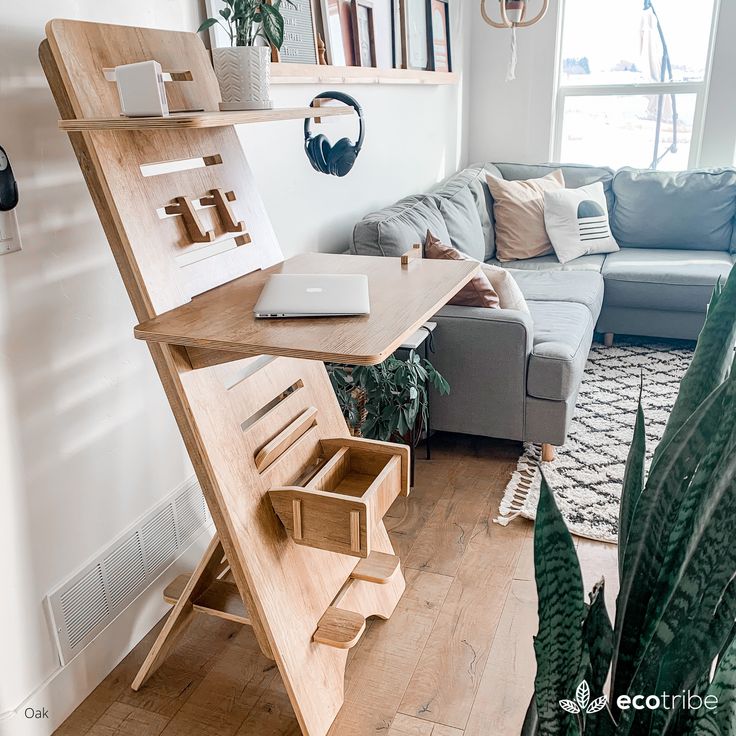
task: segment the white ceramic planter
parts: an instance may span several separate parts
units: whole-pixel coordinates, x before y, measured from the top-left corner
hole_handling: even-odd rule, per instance
[[[250,110],[271,109],[273,105],[270,96],[271,52],[269,47],[236,46],[213,49],[213,61],[222,96],[220,110]]]

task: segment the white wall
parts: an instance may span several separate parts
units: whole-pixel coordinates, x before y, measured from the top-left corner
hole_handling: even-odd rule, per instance
[[[546,17],[533,26],[517,31],[518,59],[515,81],[505,82],[510,49],[510,31],[490,27],[478,18],[472,25],[470,68],[473,72],[470,80],[469,161],[543,162],[549,160],[553,115],[557,24],[561,0],[553,0]],[[489,2],[487,7],[495,9],[496,4]]]
[[[344,178],[329,177],[315,173],[303,152],[303,125],[297,121],[283,122],[267,126],[241,126],[239,132],[284,253],[287,257],[299,251],[342,251],[350,245],[354,223],[370,210],[380,208],[406,195],[423,191],[455,171],[467,162],[463,127],[468,103],[465,81],[457,86],[374,85],[339,86],[340,90],[354,96],[362,105],[367,121],[365,145],[352,172]],[[273,87],[272,97],[276,106],[306,105],[318,93],[330,86],[279,85]],[[348,118],[334,118],[315,128],[314,133],[324,132],[333,144],[343,136],[357,140],[357,122]],[[468,35],[471,20],[477,11],[473,3],[463,1],[453,3],[452,27]],[[461,34],[454,32],[453,54],[460,68],[470,51]]]
[[[132,338],[134,317],[69,143],[56,127],[57,112],[36,56],[45,23],[52,16],[190,30],[200,21],[199,0],[38,0],[33,3],[3,2],[0,14],[0,144],[9,152],[22,195],[18,212],[25,250],[0,258],[0,558],[8,563],[0,571],[0,589],[6,594],[0,612],[0,732],[17,734],[19,725],[9,725],[12,711],[56,676],[60,668],[41,606],[47,593],[192,473],[145,346]],[[295,122],[256,126],[241,133],[286,256],[305,250],[341,250],[349,244],[352,225],[364,212],[426,187],[457,169],[464,160],[463,110],[468,102],[462,87],[398,86],[346,88],[363,102],[368,120],[367,142],[353,173],[343,181],[314,173],[303,155],[301,126]],[[274,89],[276,105],[304,105],[317,90],[300,85]],[[455,56],[458,68],[467,52],[458,30],[469,26],[471,6],[455,2]],[[73,689],[55,705],[67,711],[85,694]],[[355,134],[348,120],[326,128],[333,141],[341,130]],[[104,656],[97,647],[95,668]]]

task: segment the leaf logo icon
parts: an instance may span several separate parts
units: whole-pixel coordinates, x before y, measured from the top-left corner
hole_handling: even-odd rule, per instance
[[[574,701],[568,700],[560,700],[559,703],[563,710],[567,711],[566,712],[575,714],[580,713],[580,709],[578,705]]]
[[[583,680],[579,685],[576,691],[576,699],[581,711],[585,712],[590,700],[590,689],[587,681]]]
[[[591,702],[586,711],[587,714],[591,714],[596,713],[604,709],[607,703],[607,699],[605,695],[595,699]]]
[[[587,681],[583,680],[577,687],[575,695],[575,701],[564,699],[559,701],[560,707],[565,711],[572,714],[594,714],[604,709],[607,704],[607,698],[604,694],[592,701],[590,699],[590,688]]]

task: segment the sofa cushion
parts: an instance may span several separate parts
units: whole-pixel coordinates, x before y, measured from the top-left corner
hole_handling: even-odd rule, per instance
[[[447,179],[431,192],[436,196],[452,196],[461,188],[467,187],[471,192],[479,217],[485,245],[485,254],[481,260],[486,260],[495,256],[495,225],[493,219],[493,202],[485,178],[487,173],[501,177],[500,172],[491,164],[474,164]]]
[[[614,236],[622,247],[729,251],[733,229],[733,220],[736,213],[736,170],[728,169],[676,172],[641,171],[627,168],[619,171],[614,177],[613,186],[615,205],[611,224]]]
[[[507,261],[503,263],[494,258],[486,261],[493,265],[498,265],[514,270],[537,271],[592,271],[598,273],[602,270],[606,255],[596,254],[583,256],[565,264],[560,263],[555,255],[547,255],[530,259]]]
[[[592,341],[595,319],[586,305],[567,301],[529,301],[534,327],[533,349],[529,359],[527,381],[527,393],[535,398],[557,401],[564,401],[575,395],[579,387]]]
[[[544,223],[544,193],[548,190],[564,188],[565,183],[562,173],[558,170],[540,178],[520,181],[509,181],[490,175],[486,178],[494,203],[493,208],[496,230],[496,238],[497,256],[500,261],[505,261],[535,257],[552,252],[552,247]]]
[[[555,170],[562,170],[567,188],[576,188],[599,181],[603,183],[609,210],[609,217],[613,210],[614,199],[612,189],[612,183],[615,171],[606,167],[598,167],[586,165],[551,164],[538,164],[534,165],[513,163],[496,163],[495,166],[506,180],[526,179],[542,177]]]
[[[582,271],[574,272],[550,271],[538,272],[510,270],[527,301],[558,302],[567,302],[580,304],[586,306],[590,312],[593,319],[597,320],[601,310],[604,296],[604,282],[602,277],[599,273]]]
[[[393,205],[368,215],[356,224],[353,234],[353,252],[360,255],[400,256],[417,243],[424,243],[428,229],[443,242],[450,243],[450,237],[444,220],[434,200],[426,195],[417,195],[405,198]]]
[[[727,277],[736,259],[732,254],[716,251],[648,249],[640,248],[627,248],[606,257],[603,269],[607,305],[621,307],[659,309],[681,311],[705,311],[717,279]]]
[[[461,186],[452,194],[439,194],[434,198],[437,206],[445,221],[450,238],[449,242],[456,250],[482,262],[486,256],[486,247],[480,217],[472,194],[468,186]]]

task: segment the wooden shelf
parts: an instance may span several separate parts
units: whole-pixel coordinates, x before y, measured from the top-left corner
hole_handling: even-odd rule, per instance
[[[193,368],[255,355],[276,355],[361,365],[379,364],[391,354],[470,280],[480,267],[477,261],[417,260],[408,267],[402,267],[398,258],[310,253],[294,257],[263,271],[257,271],[229,282],[196,297],[186,304],[140,324],[135,329],[135,336],[146,341],[187,346]],[[279,319],[256,319],[253,310],[268,276],[275,273],[314,274],[367,274],[372,312],[364,316]],[[207,352],[219,351],[217,360],[210,360]]]
[[[272,84],[392,84],[425,85],[444,85],[457,84],[459,77],[456,72],[440,72],[404,69],[361,67],[342,67],[338,66],[284,63],[273,63],[271,78]]]
[[[129,117],[119,116],[112,118],[91,118],[60,120],[58,125],[61,130],[68,132],[113,130],[193,129],[197,129],[296,119],[350,115],[354,113],[353,109],[346,105],[324,107],[284,108],[265,110],[237,111],[215,111],[174,113],[166,117]]]

